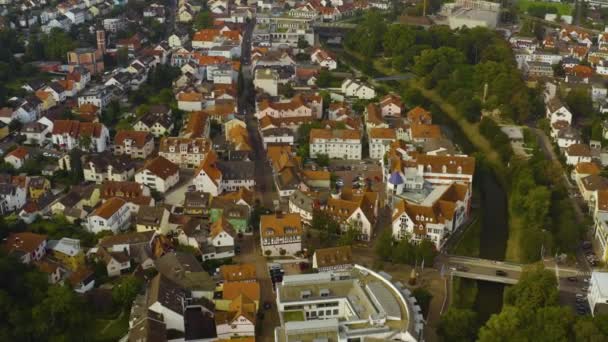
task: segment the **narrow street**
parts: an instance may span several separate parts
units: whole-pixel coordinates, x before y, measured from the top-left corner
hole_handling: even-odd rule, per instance
[[[241,82],[243,86],[238,102],[238,109],[239,115],[243,117],[246,124],[249,136],[253,149],[253,158],[255,165],[255,172],[256,188],[262,205],[267,208],[273,208],[274,204],[273,201],[278,199],[274,190],[273,185],[272,169],[270,168],[258,127],[258,123],[255,115],[255,92],[252,79],[252,72],[250,64],[251,52],[251,38],[253,29],[255,25],[254,20],[246,24],[243,39],[241,55],[241,64],[243,80]]]

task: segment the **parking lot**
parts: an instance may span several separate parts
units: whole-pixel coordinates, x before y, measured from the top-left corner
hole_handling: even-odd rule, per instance
[[[560,287],[560,299],[559,297],[560,304],[572,307],[574,312],[575,312],[579,315],[585,315],[590,314],[590,311],[587,299],[587,295],[589,283],[589,276],[585,274],[574,277],[562,278],[559,285]]]

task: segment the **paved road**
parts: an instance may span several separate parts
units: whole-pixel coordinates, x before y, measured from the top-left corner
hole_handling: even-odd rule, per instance
[[[251,48],[251,40],[252,32],[255,24],[254,20],[245,25],[245,30],[243,36],[241,59],[243,82],[242,80],[243,88],[239,98],[239,115],[244,116],[249,136],[253,149],[253,158],[255,165],[255,171],[256,189],[260,199],[265,208],[273,208],[273,202],[277,197],[273,184],[272,171],[267,160],[266,152],[263,147],[263,143],[258,128],[258,122],[254,115],[255,111],[255,92],[249,70],[250,66]]]
[[[185,196],[188,186],[192,185],[192,181],[194,176],[194,170],[190,169],[180,169],[180,179],[177,185],[168,191],[165,195],[164,199],[164,203],[172,205],[182,206],[184,202]]]
[[[260,302],[261,310],[264,314],[264,318],[259,325],[261,330],[256,336],[256,340],[261,341],[274,341],[274,327],[279,326],[280,322],[276,306],[276,297],[272,285],[267,267],[266,259],[259,250],[259,235],[246,236],[241,239],[239,243],[241,247],[241,254],[234,257],[234,261],[238,263],[255,263],[257,278],[260,284],[261,296]],[[270,310],[264,310],[263,306],[265,302],[269,302],[273,304]]]
[[[522,270],[522,265],[514,263],[504,262],[475,258],[455,256],[441,256],[444,265],[450,265],[446,272],[456,271],[455,275],[467,278],[478,279],[508,283],[515,283],[520,277]],[[560,278],[576,277],[585,272],[575,268],[559,266],[557,272]],[[548,269],[554,269],[555,263],[548,259],[545,263]],[[497,276],[496,272],[500,270],[506,272],[507,276]],[[455,270],[449,269],[458,266],[464,266],[467,270]]]

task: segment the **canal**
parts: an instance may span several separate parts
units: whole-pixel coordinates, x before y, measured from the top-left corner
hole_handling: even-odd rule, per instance
[[[492,169],[480,162],[476,166],[476,171],[474,179],[477,197],[472,200],[480,205],[478,210],[481,214],[481,230],[479,240],[479,258],[503,261],[505,257],[508,237],[508,208],[507,195]],[[472,309],[477,312],[480,324],[484,324],[492,314],[500,312],[502,304],[504,285],[490,282],[467,280],[471,282],[470,286],[477,286],[477,295]],[[470,155],[474,154],[476,150],[455,122],[452,121],[448,115],[443,114],[438,117],[438,122],[451,140],[457,143],[464,152]],[[435,111],[441,111],[435,106]]]
[[[504,190],[497,180],[493,172],[487,168],[483,168],[478,172],[477,179],[479,185],[481,217],[482,222],[480,237],[479,256],[482,258],[500,261],[504,260],[508,235],[508,215],[507,196]],[[500,312],[502,305],[504,286],[503,284],[483,281],[477,281],[477,296],[475,301],[474,310],[478,313],[478,318],[481,322],[485,323],[492,314]]]

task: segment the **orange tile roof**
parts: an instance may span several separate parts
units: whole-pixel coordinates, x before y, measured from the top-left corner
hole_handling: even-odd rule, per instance
[[[220,34],[220,30],[218,29],[203,29],[198,31],[193,35],[192,42],[199,41],[204,41],[208,42],[212,41]]]
[[[239,42],[241,37],[241,35],[239,31],[237,30],[232,30],[228,31],[223,31],[221,35],[235,42]]]
[[[418,106],[408,111],[407,116],[408,120],[413,124],[415,123],[422,124],[431,124],[432,120],[432,116],[430,112],[423,108],[419,106]]]
[[[10,253],[15,251],[19,251],[27,253],[31,253],[35,252],[38,247],[47,239],[46,235],[37,234],[29,232],[24,232],[20,233],[11,233],[2,244],[2,247],[5,252]]]
[[[200,66],[205,66],[219,64],[227,63],[229,61],[226,57],[220,56],[208,56],[204,55],[206,56],[201,56],[198,58],[198,62]]]
[[[192,112],[188,115],[188,119],[184,134],[185,135],[191,138],[201,137],[205,136],[203,134],[205,131],[208,121],[208,114],[203,111],[196,111]]]
[[[223,299],[230,300],[236,299],[239,295],[243,294],[244,295],[251,300],[256,301],[260,301],[260,286],[258,282],[228,282],[223,285]]]
[[[203,160],[200,164],[195,173],[196,176],[203,170],[209,178],[217,185],[217,181],[221,178],[221,171],[216,167],[217,159],[217,154],[212,150],[207,153],[207,154]]]
[[[597,193],[597,209],[601,211],[608,211],[608,190],[598,190]]]
[[[44,90],[39,90],[35,92],[36,97],[42,101],[48,100],[49,96],[52,96],[51,92],[43,91]]]
[[[149,141],[153,140],[152,136],[149,132],[141,131],[133,131],[121,130],[116,133],[114,141],[114,145],[123,145],[126,140],[132,140],[135,146],[139,148],[143,148]]]
[[[171,176],[179,173],[179,167],[167,159],[161,156],[157,156],[155,159],[149,160],[145,163],[144,169],[145,169],[164,180]]]
[[[314,254],[317,262],[317,267],[325,267],[341,265],[350,264],[353,262],[352,249],[350,245],[342,246],[329,248],[317,249]]]
[[[371,128],[369,132],[369,135],[370,139],[396,139],[396,133],[394,129],[390,128]]]
[[[458,167],[461,167],[461,174],[472,175],[474,174],[475,166],[475,158],[466,156],[431,155],[423,154],[418,154],[415,158],[415,164],[423,166],[426,172],[430,165],[430,172],[437,173],[441,173],[444,165],[446,168],[446,172],[454,174],[458,173]]]
[[[101,206],[96,209],[94,214],[108,220],[114,213],[116,213],[122,206],[126,205],[126,201],[122,199],[117,197],[113,197],[104,202]]]
[[[225,282],[235,282],[247,280],[256,280],[256,265],[252,263],[243,263],[245,264],[228,265],[224,265],[220,266],[220,273]]]
[[[82,115],[84,114],[84,115],[88,114],[89,115],[94,115],[98,113],[99,109],[100,108],[92,104],[87,103],[81,105],[77,108],[77,112]]]
[[[441,138],[441,128],[437,125],[411,124],[411,134],[414,139],[418,138],[423,139],[436,139]]]
[[[20,160],[22,160],[26,159],[29,155],[29,153],[27,149],[21,146],[20,146],[15,149],[7,154],[7,158],[8,156],[12,156]]]
[[[203,94],[195,92],[182,92],[177,95],[177,101],[194,102],[201,102],[203,99]]]
[[[601,170],[600,169],[597,165],[596,163],[590,162],[581,162],[576,165],[576,172],[580,174],[593,175],[599,175]]]
[[[282,214],[278,217],[276,214],[270,215],[262,215],[260,220],[261,228],[261,234],[263,238],[271,237],[294,236],[298,236],[302,234],[302,222],[299,214],[295,213],[291,213],[289,214]]]
[[[353,130],[343,129],[333,129],[335,130],[327,129],[311,129],[310,134],[310,142],[313,143],[318,139],[343,139],[343,140],[347,139],[360,140],[361,138],[361,133],[357,131]]]

